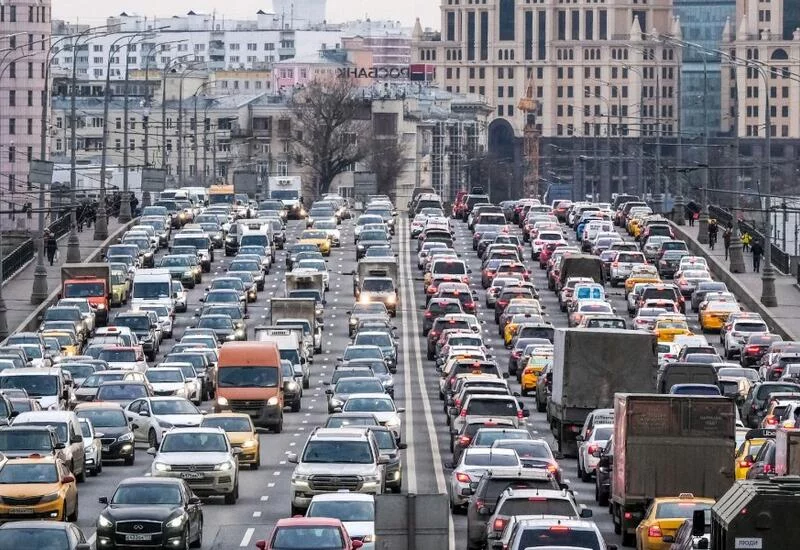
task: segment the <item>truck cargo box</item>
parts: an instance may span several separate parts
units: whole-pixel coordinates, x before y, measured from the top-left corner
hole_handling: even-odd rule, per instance
[[[800,429],[791,429],[779,428],[776,433],[776,442],[775,457],[776,475],[781,476],[800,476]]]

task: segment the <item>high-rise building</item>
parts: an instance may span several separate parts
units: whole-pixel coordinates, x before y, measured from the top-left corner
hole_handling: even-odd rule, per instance
[[[654,36],[678,33],[671,0],[647,0],[591,2],[527,0],[521,3],[514,0],[441,0],[441,33],[423,32],[418,24],[413,33],[412,63],[435,65],[435,81],[448,92],[480,94],[496,109],[488,128],[489,150],[496,155],[517,160],[527,116],[517,107],[521,97],[527,95],[537,103],[536,124],[540,137],[543,162],[550,143],[558,147],[568,138],[581,137],[585,140],[570,139],[571,147],[582,147],[587,150],[574,149],[573,156],[605,157],[606,167],[613,148],[617,148],[611,192],[643,177],[641,156],[636,163],[627,142],[640,136],[674,136],[678,112],[676,86],[681,60],[681,49]]]
[[[721,86],[719,57],[711,55],[705,55],[697,48],[689,47],[684,49],[682,59],[680,90],[681,132],[685,138],[691,139],[696,136],[701,136],[707,125],[712,135],[716,132],[720,125],[720,106]],[[737,0],[674,0],[674,13],[679,18],[682,40],[713,50],[719,48],[726,20],[734,16]],[[705,103],[702,96],[708,91]]]
[[[48,102],[45,92],[46,63],[49,55],[51,18],[50,0],[6,0],[0,6],[0,208],[4,210],[16,209],[17,213],[26,202],[34,202],[39,190],[33,189],[28,180],[30,160],[42,157],[41,136],[42,106]],[[11,226],[10,215],[2,217],[1,226]]]

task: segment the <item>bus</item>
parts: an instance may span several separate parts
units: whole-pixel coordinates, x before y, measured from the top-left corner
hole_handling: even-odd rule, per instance
[[[214,185],[209,188],[209,205],[224,204],[233,205],[235,198],[234,185]]]

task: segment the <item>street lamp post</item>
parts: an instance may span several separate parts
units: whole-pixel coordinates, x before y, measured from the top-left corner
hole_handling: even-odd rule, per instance
[[[676,87],[677,99],[676,104],[678,108],[677,113],[677,137],[676,160],[676,166],[682,166],[682,111],[681,107],[682,103],[682,83],[681,68],[677,67],[677,83]],[[682,226],[686,225],[685,208],[685,201],[683,191],[683,174],[680,170],[676,170],[676,196],[673,211],[673,218],[677,225]]]
[[[701,210],[698,217],[698,242],[702,244],[709,244],[708,226],[709,222],[708,203],[708,195],[707,190],[710,182],[709,173],[708,135],[709,131],[708,120],[708,83],[707,60],[705,52],[701,52],[703,56],[704,77],[703,78],[703,120],[704,124],[703,137],[704,160],[705,168],[703,171],[703,187],[701,191]]]

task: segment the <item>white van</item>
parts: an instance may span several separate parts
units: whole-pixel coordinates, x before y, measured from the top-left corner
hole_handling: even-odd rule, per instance
[[[59,442],[64,444],[64,459],[67,466],[79,482],[85,481],[87,471],[86,469],[85,452],[81,428],[79,419],[73,411],[28,411],[20,414],[14,419],[13,426],[25,425],[44,426],[52,426],[58,438]]]
[[[135,310],[144,303],[156,303],[165,305],[171,308],[174,307],[174,302],[175,296],[172,292],[171,287],[171,276],[169,270],[160,268],[151,269],[138,270],[134,276],[133,285],[131,295],[131,308]]]
[[[25,389],[30,397],[36,399],[44,410],[49,411],[67,410],[70,400],[70,391],[65,382],[65,378],[60,368],[56,367],[44,368],[25,367],[25,368],[6,369],[0,372],[0,390],[13,388],[18,389]]]

